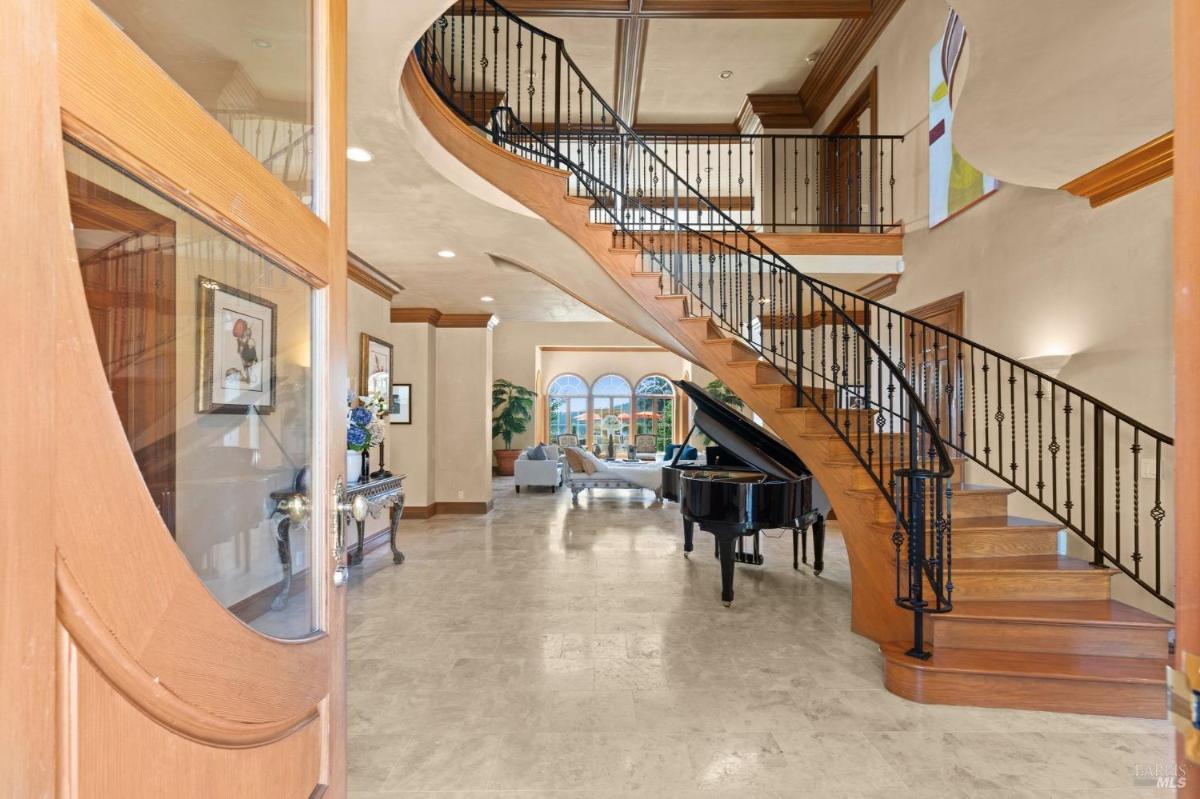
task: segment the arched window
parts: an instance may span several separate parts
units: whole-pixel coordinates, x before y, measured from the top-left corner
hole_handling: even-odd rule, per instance
[[[607,447],[610,435],[616,449],[623,451],[627,448],[631,440],[630,429],[632,406],[632,387],[626,379],[614,374],[599,377],[593,384],[591,390],[592,412],[593,420],[592,443],[603,448]]]
[[[671,443],[674,423],[674,392],[671,380],[661,375],[651,375],[642,379],[636,387],[635,418],[635,435],[651,434],[656,437],[656,451],[665,451],[667,444]]]
[[[582,378],[572,374],[566,374],[558,377],[550,383],[547,392],[547,405],[549,416],[548,430],[551,442],[557,442],[562,434],[574,434],[581,444],[586,444],[588,432],[588,386]]]

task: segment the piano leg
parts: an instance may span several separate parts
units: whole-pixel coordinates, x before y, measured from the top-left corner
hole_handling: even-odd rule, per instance
[[[792,529],[793,535],[793,566],[794,570],[799,570],[799,565],[801,561],[807,564],[807,528],[796,527]]]
[[[734,554],[735,540],[738,536],[717,535],[716,538],[720,561],[722,590],[721,598],[726,607],[730,606],[734,597],[733,587],[734,569]]]
[[[283,573],[283,579],[281,589],[272,600],[270,607],[274,612],[286,608],[289,600],[292,581],[292,568],[290,542],[290,519],[285,515],[278,523],[275,534],[279,556]]]
[[[694,523],[691,521],[685,519],[683,522],[684,528],[684,557],[687,558],[694,548],[693,545]]]
[[[824,516],[819,516],[812,526],[813,532],[814,553],[813,570],[814,575],[819,575],[823,570],[824,566],[823,559],[823,555],[825,539],[825,521]]]

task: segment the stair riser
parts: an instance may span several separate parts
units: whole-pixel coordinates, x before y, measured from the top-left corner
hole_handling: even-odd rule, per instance
[[[1110,574],[1099,569],[1094,572],[1082,571],[1010,572],[988,573],[955,571],[953,575],[954,589],[953,598],[957,600],[998,600],[1021,601],[1109,599]]]
[[[935,646],[959,649],[985,649],[1027,652],[1162,659],[1168,656],[1167,637],[1162,630],[1098,624],[1051,624],[1020,621],[954,618],[953,613],[933,617],[932,638]]]
[[[998,557],[1029,555],[1058,554],[1058,535],[1055,531],[993,532],[969,530],[952,530],[954,556],[960,557]]]
[[[1021,709],[1147,718],[1161,718],[1163,714],[1163,686],[1144,683],[1121,683],[1105,681],[1055,679],[1051,678],[951,672],[922,671],[885,661],[884,685],[895,694],[921,703]]]
[[[990,492],[980,493],[960,492],[952,495],[951,507],[953,517],[958,519],[984,517],[1007,516],[1007,494]]]

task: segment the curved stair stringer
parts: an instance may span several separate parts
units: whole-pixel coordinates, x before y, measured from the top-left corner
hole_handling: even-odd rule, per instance
[[[724,336],[708,317],[690,314],[690,297],[662,294],[662,275],[643,271],[640,250],[613,247],[613,225],[589,223],[590,199],[569,196],[566,172],[533,163],[492,144],[444,104],[411,60],[401,82],[420,120],[439,143],[465,165],[575,241],[638,304],[686,350],[689,358],[718,376],[804,460],[826,492],[838,517],[851,568],[852,630],[882,645],[885,686],[895,694],[920,702],[1150,716],[1160,711],[1168,624],[1109,599],[1109,582],[1114,570],[1086,568],[1088,564],[1057,555],[1057,525],[1006,516],[1009,488],[964,485],[954,478],[955,613],[932,616],[926,634],[935,644],[933,659],[921,662],[903,655],[911,643],[912,616],[895,605],[894,510],[849,447],[817,410],[795,407],[795,387],[746,343]],[[1118,657],[1107,656],[1131,636]]]
[[[641,265],[641,252],[613,247],[613,225],[589,223],[589,200],[568,196],[566,172],[537,164],[493,145],[450,110],[427,83],[414,59],[410,59],[402,76],[402,87],[422,123],[445,149],[493,185],[576,241],[598,264],[687,349],[692,360],[725,381],[806,462],[830,498],[846,543],[852,574],[852,630],[879,643],[904,638],[911,626],[911,618],[894,604],[895,573],[891,542],[875,523],[891,517],[891,508],[881,494],[848,493],[868,486],[870,478],[863,469],[836,468],[829,465],[831,450],[850,451],[816,412],[785,413],[765,400],[753,389],[753,372],[741,368],[735,355],[727,358],[727,348],[740,348],[745,358],[757,359],[757,353],[731,339],[723,339],[704,317],[688,317],[684,312],[685,298],[659,297],[657,273],[634,274]]]

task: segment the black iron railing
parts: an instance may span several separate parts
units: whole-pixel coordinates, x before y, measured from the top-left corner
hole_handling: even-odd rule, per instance
[[[923,657],[923,614],[950,611],[953,588],[951,538],[952,449],[982,464],[1060,518],[1087,541],[1101,541],[1098,558],[1114,563],[1138,580],[1140,558],[1125,568],[1132,552],[1105,546],[1105,536],[1089,535],[1070,512],[1060,517],[1056,498],[1031,490],[1019,480],[1037,463],[1031,454],[1006,474],[997,469],[999,453],[992,454],[994,388],[980,376],[985,356],[996,364],[1002,356],[900,312],[802,274],[762,242],[726,197],[755,197],[754,193],[714,196],[698,185],[685,151],[683,167],[626,124],[580,72],[560,40],[511,15],[492,0],[460,0],[423,35],[415,54],[426,78],[448,106],[500,146],[529,159],[564,170],[570,194],[592,200],[593,219],[613,224],[615,245],[640,250],[643,270],[659,273],[661,292],[686,296],[693,314],[710,316],[715,326],[751,345],[795,386],[798,405],[817,410],[850,448],[897,514],[893,540],[896,551],[898,604],[914,611],[914,655]],[[1082,394],[1005,358],[1006,367],[1036,380],[1082,400]],[[1077,450],[1042,471],[1053,495],[1054,468],[1065,472],[1082,457]],[[891,221],[881,215],[859,218],[858,229],[886,227]],[[1170,445],[1170,440],[1138,425],[1139,441]],[[1087,401],[1106,418],[1118,419],[1117,412],[1089,397]],[[1166,601],[1161,580],[1141,584]],[[1092,502],[1107,502],[1122,495],[1092,491]],[[729,178],[721,186],[737,185],[730,160],[723,161]],[[1155,530],[1161,532],[1161,502],[1155,504]],[[1041,407],[1048,420],[1059,393]],[[863,137],[869,150],[888,137]],[[1012,393],[1005,407],[1024,409]],[[818,214],[814,227],[826,228]]]

